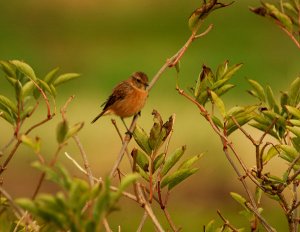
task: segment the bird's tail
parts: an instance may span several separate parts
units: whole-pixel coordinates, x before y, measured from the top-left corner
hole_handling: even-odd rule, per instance
[[[102,115],[106,112],[104,111],[101,112],[101,113],[94,118],[91,122],[92,123],[96,122],[101,116],[104,116]]]

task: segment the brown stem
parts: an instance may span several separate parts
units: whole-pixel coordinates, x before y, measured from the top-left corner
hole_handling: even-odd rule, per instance
[[[87,173],[89,181],[90,186],[91,188],[94,184],[94,182],[92,172],[88,161],[86,152],[85,151],[81,142],[80,141],[78,136],[76,135],[74,136],[73,137],[73,138],[79,149],[84,163],[84,167]]]
[[[285,32],[296,45],[300,50],[300,43],[292,33],[288,30],[277,20],[275,20],[275,23]]]
[[[224,223],[224,226],[229,228],[234,232],[239,232],[239,230],[235,228],[235,227],[231,225],[229,221],[221,214],[220,210],[217,210],[217,213]]]

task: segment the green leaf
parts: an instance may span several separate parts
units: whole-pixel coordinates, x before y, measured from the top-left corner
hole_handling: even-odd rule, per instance
[[[163,179],[161,183],[161,188],[163,188],[166,186],[168,186],[169,191],[170,190],[177,185],[187,178],[193,174],[198,171],[198,168],[192,168],[194,169],[187,168],[185,169],[180,169],[169,175],[164,178]]]
[[[299,127],[295,127],[287,126],[287,129],[297,136],[300,137],[300,128]]]
[[[30,81],[26,83],[22,86],[21,94],[23,99],[27,96],[30,95],[35,87],[34,83],[31,81]]]
[[[246,199],[239,194],[234,192],[230,192],[231,197],[238,203],[242,206],[248,211],[248,209],[245,204],[246,204],[247,200],[246,202]]]
[[[285,6],[283,7],[295,14],[298,14],[298,11],[291,3],[287,2],[283,2],[283,4],[281,5]]]
[[[38,211],[34,202],[34,201],[31,200],[27,198],[17,198],[14,202],[22,208],[26,210],[27,210],[32,213],[37,214],[37,210]]]
[[[144,171],[143,169],[138,166],[137,165],[137,170],[136,170],[141,176],[143,178],[147,181],[149,182],[150,178],[149,179],[149,174]]]
[[[283,13],[274,5],[268,3],[264,3],[264,4],[268,11],[268,14],[273,17],[274,17],[280,21],[287,30],[292,31],[293,25],[293,24],[291,20],[287,15]]]
[[[40,86],[43,90],[47,92],[51,95],[52,95],[52,92],[50,86],[44,81],[40,79],[39,78],[38,82]]]
[[[72,137],[78,133],[83,127],[84,126],[84,122],[80,122],[73,125],[73,126],[68,129],[65,139],[68,139]]]
[[[280,124],[281,126],[285,127],[286,123],[286,119],[283,117],[281,115],[269,110],[265,110],[261,112],[272,121],[272,122],[277,119],[277,120],[276,124]]]
[[[172,154],[168,155],[165,161],[165,163],[162,169],[161,174],[163,176],[165,176],[173,166],[177,163],[184,153],[186,149],[186,146],[182,146],[182,147],[176,149]]]
[[[223,128],[224,126],[221,120],[217,117],[213,115],[214,116],[211,116],[213,121],[218,127]]]
[[[263,159],[263,163],[266,164],[268,162],[274,157],[278,155],[279,155],[281,150],[279,145],[274,145],[276,146],[271,146],[271,147],[268,151],[268,152],[263,154],[262,159]]]
[[[215,222],[216,221],[212,220],[205,226],[205,230],[203,231],[208,232],[216,232]]]
[[[222,79],[226,79],[228,80],[241,68],[243,64],[241,63],[237,64],[236,64],[228,68],[226,72],[222,78]]]
[[[36,152],[38,152],[40,149],[40,139],[38,137],[34,140],[32,139],[28,136],[24,134],[22,134],[20,138],[20,139],[22,142],[24,144],[28,146],[34,150]]]
[[[150,154],[151,156],[152,150],[149,145],[149,138],[147,134],[146,133],[143,128],[142,128],[138,125],[137,124],[133,133],[133,136],[136,142],[142,150],[146,152],[149,156]]]
[[[289,97],[287,93],[286,92],[282,92],[281,94],[280,103],[281,106],[284,110],[284,108],[288,103]]]
[[[298,151],[292,146],[286,145],[280,145],[280,147],[282,151],[282,154],[281,152],[280,157],[288,161],[289,162],[293,162],[293,160],[297,158],[299,155]]]
[[[162,130],[163,122],[161,117],[159,113],[155,110],[153,110],[152,114],[154,117],[153,119],[154,123],[150,131],[150,135],[149,142],[150,147],[152,150],[156,150],[161,145],[163,138],[165,135]]]
[[[227,59],[224,63],[219,65],[217,69],[216,75],[216,79],[219,80],[223,79],[224,74],[227,72],[228,66],[229,61]]]
[[[299,152],[300,152],[300,137],[295,137],[291,139],[293,145],[295,149]]]
[[[203,13],[203,8],[201,7],[202,8],[197,8],[191,15],[189,18],[188,23],[188,25],[191,31],[196,31],[198,30],[200,26],[202,21],[201,17]]]
[[[300,110],[297,108],[292,106],[286,105],[285,107],[289,113],[298,119],[300,119]]]
[[[252,114],[246,113],[243,115],[238,115],[235,119],[238,123],[238,125],[242,127],[242,126],[246,124],[253,119],[254,115]],[[231,118],[226,125],[227,130],[227,134],[228,136],[236,130],[238,129],[238,127],[234,122]]]
[[[13,79],[17,78],[16,77],[16,71],[13,65],[10,63],[6,61],[1,60],[0,62],[0,66],[3,71],[7,76],[12,78]]]
[[[44,78],[44,81],[49,84],[54,83],[52,82],[56,79],[56,75],[59,69],[58,67],[52,70],[48,73],[47,74]]]
[[[156,157],[153,162],[153,168],[152,173],[154,173],[163,163],[165,159],[165,153],[162,153]]]
[[[299,104],[300,96],[300,77],[298,77],[291,83],[289,93],[288,91],[289,99],[289,105],[293,106],[297,106],[298,102]]]
[[[57,77],[55,81],[53,83],[54,86],[56,86],[69,81],[73,79],[78,78],[80,75],[76,73],[65,73],[67,74],[63,74]]]
[[[141,151],[137,149],[133,149],[131,153],[131,155],[140,168],[144,169],[143,170],[148,172],[149,171],[148,167],[149,169],[149,161],[147,156]]]
[[[17,69],[29,78],[33,80],[36,80],[37,79],[34,71],[27,63],[17,60],[13,60],[9,62],[16,66]]]
[[[260,123],[251,122],[248,124],[255,128],[263,132],[266,132],[268,130],[269,126],[267,125],[260,124]],[[277,139],[279,139],[279,137],[276,132],[275,133],[273,129],[272,129],[268,131],[268,134],[272,136]]]
[[[218,96],[215,92],[211,91],[210,93],[213,100],[213,103],[215,103],[219,110],[223,118],[227,117],[226,116],[226,112],[224,103]]]
[[[20,81],[18,79],[15,83],[14,89],[15,88],[16,99],[17,101],[21,100],[21,95],[22,85]]]
[[[248,79],[248,81],[251,85],[253,87],[254,91],[257,95],[260,100],[264,102],[265,102],[266,99],[264,90],[262,86],[256,81],[254,80]]]
[[[178,168],[179,169],[187,169],[189,168],[199,160],[204,154],[205,153],[200,153],[202,154],[199,154],[188,159],[187,159],[181,164],[180,165]]]
[[[270,108],[271,109],[275,109],[273,110],[277,113],[279,113],[279,107],[276,103],[274,95],[272,90],[270,86],[268,85],[266,88],[266,93],[268,104]]]
[[[235,87],[235,85],[231,84],[227,84],[223,86],[216,90],[215,89],[215,93],[219,96],[221,96],[228,92],[229,90]]]
[[[1,110],[0,108],[0,117],[1,117],[6,120],[6,121],[12,125],[17,121],[15,119],[12,115],[10,111],[9,113],[9,111],[5,109]]]
[[[290,119],[289,122],[294,126],[300,127],[300,120],[294,119]]]
[[[10,110],[16,114],[17,114],[18,110],[16,104],[8,98],[2,95],[0,95],[0,105],[1,105],[6,108]]]
[[[135,173],[132,173],[128,174],[123,178],[122,179],[118,189],[117,194],[118,195],[120,196],[122,192],[132,184],[138,179],[140,178],[139,174]]]
[[[69,126],[67,121],[65,120],[61,121],[57,126],[56,133],[56,138],[58,143],[61,144],[66,140],[66,137],[69,130]]]

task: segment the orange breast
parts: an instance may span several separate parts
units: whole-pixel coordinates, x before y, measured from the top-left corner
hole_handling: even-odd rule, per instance
[[[119,101],[118,101],[110,107],[111,111],[115,114],[119,116],[124,118],[126,117],[130,117],[136,114],[144,107],[146,100],[148,96],[148,92],[146,91],[135,88],[132,88],[127,94],[125,98]]]

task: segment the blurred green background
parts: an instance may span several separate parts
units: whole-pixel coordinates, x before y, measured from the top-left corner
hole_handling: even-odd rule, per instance
[[[190,34],[187,22],[190,13],[198,6],[200,1],[158,0],[145,1],[135,0],[85,0],[61,0],[43,1],[33,0],[21,1],[0,1],[0,59],[20,59],[30,64],[38,75],[43,75],[55,67],[61,67],[61,72],[79,72],[82,77],[58,89],[57,112],[70,95],[75,94],[75,99],[68,108],[67,115],[72,124],[83,120],[86,124],[79,136],[86,150],[95,176],[102,176],[108,173],[118,153],[121,144],[109,117],[101,118],[95,125],[89,123],[100,110],[100,104],[104,102],[114,85],[138,70],[146,72],[151,79],[168,58],[172,56],[184,43]],[[238,86],[225,97],[227,106],[255,102],[252,98],[245,93],[248,87],[245,78],[251,78],[272,86],[275,93],[286,89],[290,82],[300,73],[300,53],[290,39],[271,22],[253,14],[248,9],[249,5],[258,6],[260,1],[236,1],[232,6],[217,11],[207,18],[204,30],[211,22],[215,26],[209,34],[193,43],[184,56],[181,63],[180,86],[185,89],[194,84],[203,63],[214,69],[225,60],[229,60],[231,64],[244,63],[232,81]],[[175,70],[167,70],[155,86],[143,111],[139,122],[147,131],[151,127],[152,121],[151,111],[157,109],[166,120],[172,113],[176,113],[176,126],[169,150],[187,144],[186,156],[207,152],[199,163],[200,171],[173,191],[169,200],[170,210],[176,224],[183,226],[185,231],[200,231],[209,220],[217,217],[216,210],[220,209],[234,224],[242,225],[246,222],[236,213],[241,209],[230,197],[229,192],[234,191],[244,193],[232,169],[224,156],[220,142],[196,108],[175,92]],[[28,148],[21,147],[20,151],[14,158],[4,176],[4,186],[13,197],[30,196],[38,179],[38,173],[29,166],[36,158]],[[125,231],[136,228],[142,216],[142,211],[125,200],[122,204],[122,211],[114,214],[110,223],[115,227],[120,224]],[[56,150],[55,131],[56,125],[62,119],[58,115],[46,125],[33,132],[32,136],[38,135],[42,138],[43,156],[50,158]],[[238,149],[250,166],[254,166],[253,147],[237,132],[232,138],[239,145]],[[264,214],[279,231],[283,231],[286,227],[278,206],[274,205],[278,212],[271,210],[273,206],[269,200],[263,199],[269,205]],[[7,143],[13,131],[5,121],[0,120],[1,133],[0,142],[2,146]],[[2,77],[0,83],[0,93],[13,97],[12,90]],[[81,162],[80,154],[73,143],[62,150],[68,152],[76,159]],[[45,107],[41,104],[39,114],[32,120],[36,122],[46,116]],[[75,176],[80,174],[61,153],[60,161],[69,165]],[[53,191],[53,186],[46,183],[41,191]],[[273,168],[281,168],[275,163]]]

